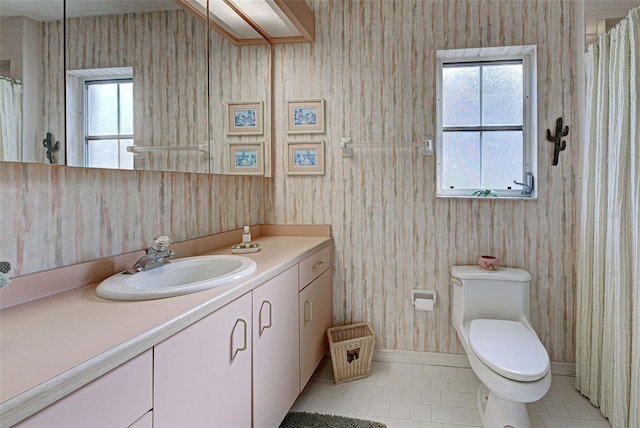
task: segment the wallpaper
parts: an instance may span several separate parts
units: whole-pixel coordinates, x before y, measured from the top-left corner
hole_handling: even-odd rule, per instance
[[[463,353],[450,322],[450,273],[452,265],[475,264],[480,254],[494,254],[506,265],[531,271],[531,315],[535,328],[554,361],[574,361],[574,268],[575,168],[579,142],[574,131],[568,137],[568,149],[561,153],[559,166],[551,166],[554,146],[545,140],[546,128],[552,128],[560,115],[570,127],[576,126],[576,88],[574,12],[570,1],[317,1],[310,2],[317,18],[315,44],[276,46],[274,61],[275,179],[267,183],[270,196],[265,221],[275,223],[331,223],[335,241],[334,322],[340,324],[363,321],[371,322],[379,348],[437,352]],[[538,200],[497,200],[436,199],[436,157],[422,157],[417,149],[354,149],[353,158],[341,158],[340,138],[351,137],[355,143],[390,143],[415,142],[435,133],[435,84],[436,49],[537,44],[538,59]],[[286,135],[286,99],[325,98],[327,127],[325,134]],[[326,142],[326,172],[324,176],[286,176],[286,141],[322,140]],[[438,301],[435,312],[416,312],[411,307],[412,288],[437,289]]]
[[[169,235],[173,241],[181,241],[258,223],[263,216],[263,178],[139,171],[124,171],[78,168],[34,164],[0,163],[0,228],[3,237],[0,247],[0,259],[12,262],[12,277],[146,248],[151,244],[154,236],[161,234]]]

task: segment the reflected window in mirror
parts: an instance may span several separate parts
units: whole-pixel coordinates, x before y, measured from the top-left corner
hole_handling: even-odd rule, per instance
[[[79,166],[115,169],[134,169],[134,154],[127,151],[127,146],[134,145],[133,92],[133,67],[115,67],[117,68],[71,70],[67,71],[67,110],[75,113],[67,116],[68,142],[68,157],[72,165]]]
[[[90,167],[121,169],[134,169],[133,153],[127,152],[126,147],[133,145],[133,80],[129,79],[85,81],[85,88],[85,166]]]

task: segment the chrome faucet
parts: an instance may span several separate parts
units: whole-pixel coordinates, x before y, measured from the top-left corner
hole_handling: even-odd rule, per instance
[[[143,271],[147,271],[164,265],[170,263],[169,258],[173,257],[176,253],[174,250],[166,250],[166,247],[171,244],[171,239],[167,236],[156,236],[153,241],[153,245],[145,250],[145,255],[135,262],[133,267],[122,273],[129,274],[134,274]]]

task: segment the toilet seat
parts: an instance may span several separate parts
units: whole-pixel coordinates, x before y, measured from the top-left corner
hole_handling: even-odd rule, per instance
[[[550,365],[548,353],[536,335],[523,324],[516,321],[484,319],[476,319],[471,322],[469,330],[469,342],[473,351],[483,363],[499,374],[512,380],[529,382],[538,380],[548,372]]]

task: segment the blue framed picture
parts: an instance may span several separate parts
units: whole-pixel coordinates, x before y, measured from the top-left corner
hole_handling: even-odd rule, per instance
[[[255,168],[257,165],[258,150],[254,149],[240,150],[234,150],[235,157],[234,162],[236,168]]]
[[[287,142],[288,150],[287,174],[292,175],[320,175],[324,174],[324,141],[304,141],[300,142]]]
[[[264,146],[263,141],[259,143],[229,143],[229,173],[236,175],[264,175]]]
[[[263,105],[261,101],[254,102],[227,102],[227,135],[261,135],[264,133],[263,124]]]
[[[254,108],[249,108],[245,109],[234,109],[234,128],[254,128],[258,125],[256,120],[257,110]]]
[[[318,161],[318,148],[293,148],[293,167],[317,167]]]
[[[287,133],[291,134],[298,133],[325,133],[325,104],[323,99],[315,99],[313,100],[291,100],[287,102],[288,106],[288,126]]]

